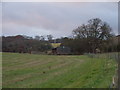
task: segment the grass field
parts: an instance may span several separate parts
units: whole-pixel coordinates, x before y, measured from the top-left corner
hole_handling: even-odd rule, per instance
[[[3,57],[2,55],[3,61],[2,60],[3,64],[3,83],[2,81],[3,88],[108,88],[112,81],[112,76],[114,75],[116,66],[117,66],[115,60],[110,59],[92,58],[89,57],[85,55],[77,56],[79,55],[68,55],[64,56],[64,55],[59,56],[53,55],[39,55],[27,54],[7,53],[3,53]]]

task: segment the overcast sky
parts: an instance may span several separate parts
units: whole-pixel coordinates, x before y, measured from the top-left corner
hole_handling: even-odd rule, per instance
[[[115,34],[116,33],[117,35],[118,31],[118,9],[117,2],[102,2],[104,3],[96,2],[84,2],[86,3],[78,2],[80,3],[76,2],[72,3],[73,2],[63,2],[65,3],[59,2],[54,3],[50,2],[44,2],[46,3],[40,2],[25,2],[22,3],[18,2],[14,3],[15,2],[8,3],[10,2],[6,2],[2,3],[2,34],[6,36],[11,35],[18,35],[18,34],[31,36],[40,35],[46,35],[51,34],[55,37],[60,37],[69,36],[72,34],[72,30],[85,23],[86,24],[89,19],[95,18],[99,18],[108,23],[112,28]]]

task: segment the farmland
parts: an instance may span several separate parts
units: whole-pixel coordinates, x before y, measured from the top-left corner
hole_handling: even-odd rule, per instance
[[[116,60],[104,58],[91,58],[85,55],[42,55],[28,54],[8,53],[3,53],[2,60],[3,65],[2,70],[3,76],[2,81],[3,88],[108,88],[112,81],[112,78],[115,73],[115,69],[117,68],[117,65],[115,61]]]

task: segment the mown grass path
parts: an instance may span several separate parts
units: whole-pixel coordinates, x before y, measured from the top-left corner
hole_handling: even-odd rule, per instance
[[[114,60],[110,59],[104,59],[90,58],[86,56],[82,55],[83,56],[73,55],[65,55],[67,56],[62,55],[58,56],[54,55],[39,55],[27,54],[7,53],[3,53],[3,57],[2,55],[3,61],[2,60],[3,64],[3,88],[108,88],[112,81],[112,76],[113,76],[115,72],[116,64]]]

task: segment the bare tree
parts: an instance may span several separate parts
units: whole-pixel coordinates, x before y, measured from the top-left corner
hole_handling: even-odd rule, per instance
[[[96,19],[90,19],[86,25],[84,24],[78,27],[77,29],[73,30],[73,34],[76,38],[81,39],[79,38],[83,39],[87,39],[88,43],[88,47],[89,45],[92,49],[94,54],[96,48],[98,48],[102,42],[107,40],[111,37],[113,36],[111,27],[105,22],[104,23],[101,19],[97,18],[94,18]]]
[[[48,42],[49,40],[50,42],[53,38],[53,36],[51,35],[47,35]]]
[[[36,35],[38,36],[35,36],[35,40],[40,40],[40,36]]]
[[[45,40],[45,36],[40,36],[40,40],[43,41]]]

